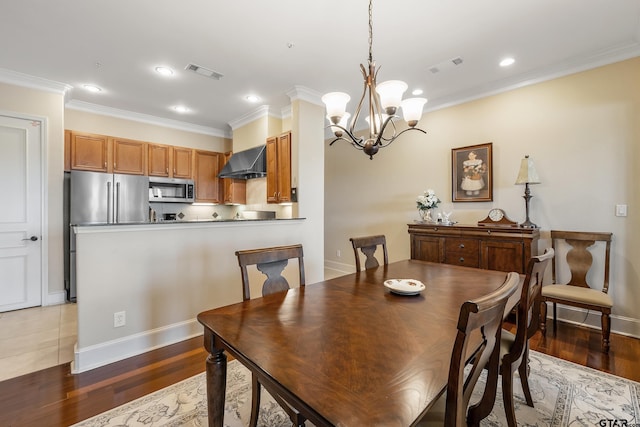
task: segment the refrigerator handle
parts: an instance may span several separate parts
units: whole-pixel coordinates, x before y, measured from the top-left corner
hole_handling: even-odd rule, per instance
[[[119,214],[120,210],[119,206],[120,196],[120,182],[116,182],[115,204],[115,208],[114,212],[115,216],[115,220],[114,223],[119,223]]]
[[[112,197],[112,184],[111,182],[107,182],[107,223],[112,223],[113,221]]]

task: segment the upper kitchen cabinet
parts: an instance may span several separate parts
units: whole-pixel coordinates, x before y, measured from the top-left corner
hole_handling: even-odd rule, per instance
[[[220,170],[220,166],[224,160],[222,153],[199,150],[193,150],[194,165],[195,197],[196,202],[222,203],[222,188],[221,181],[218,177]]]
[[[237,179],[225,178],[222,179],[223,185],[223,195],[225,204],[246,204],[246,179]],[[223,157],[223,161],[221,168],[221,170],[231,157],[232,152],[226,152]]]
[[[172,175],[175,178],[191,179],[193,175],[192,165],[193,161],[193,150],[189,148],[177,147],[172,147],[171,151],[172,155],[171,157]]]
[[[149,176],[170,177],[170,155],[171,147],[166,145],[152,144],[148,144],[148,170]]]
[[[192,149],[187,148],[156,144],[148,144],[148,168],[150,176],[168,177],[190,179],[192,178]]]
[[[287,132],[279,136],[268,138],[266,142],[267,176],[267,203],[274,203],[291,202],[291,132]]]
[[[146,175],[147,143],[139,141],[117,138],[112,138],[113,154],[113,172],[116,173],[140,175]]]
[[[70,165],[70,169],[103,172],[108,172],[109,161],[108,157],[109,139],[107,136],[75,132],[76,131],[69,131]]]
[[[68,131],[67,135],[70,152],[70,169],[101,172],[146,175],[146,146],[145,142],[110,137],[102,135],[91,134],[72,131]]]

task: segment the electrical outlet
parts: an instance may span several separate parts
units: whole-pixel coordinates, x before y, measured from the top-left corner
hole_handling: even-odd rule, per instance
[[[120,327],[125,326],[126,322],[126,312],[124,311],[120,311],[122,312],[118,312],[114,313],[114,327]]]

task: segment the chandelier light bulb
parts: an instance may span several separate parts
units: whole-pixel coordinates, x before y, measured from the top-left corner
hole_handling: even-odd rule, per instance
[[[400,106],[402,101],[402,96],[407,89],[407,85],[405,82],[397,80],[390,80],[381,83],[376,86],[376,91],[379,96],[382,109],[386,111],[388,115],[393,115]]]
[[[423,108],[427,101],[427,98],[409,98],[402,101],[403,118],[411,127],[415,127],[422,116]]]
[[[346,111],[346,105],[349,101],[351,97],[347,94],[342,92],[332,92],[324,95],[321,99],[326,106],[327,111],[327,115],[330,121],[334,124],[338,124],[341,118],[345,115]]]

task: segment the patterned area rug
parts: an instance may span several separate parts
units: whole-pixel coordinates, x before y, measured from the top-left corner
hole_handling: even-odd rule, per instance
[[[640,409],[639,405],[640,383],[611,375],[533,351],[530,355],[531,374],[529,380],[535,408],[526,406],[516,371],[514,382],[516,414],[519,425],[534,426],[603,426],[640,425]],[[169,427],[188,426],[207,426],[205,376],[200,374],[77,424],[73,427],[137,427],[162,426]],[[250,414],[251,387],[249,371],[235,360],[228,363],[227,391],[225,409],[225,425],[231,427],[247,426]],[[291,426],[289,419],[263,388],[259,426],[277,427]],[[482,422],[481,426],[506,426],[500,388],[493,412]],[[482,392],[482,386],[477,386],[478,392]]]

